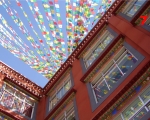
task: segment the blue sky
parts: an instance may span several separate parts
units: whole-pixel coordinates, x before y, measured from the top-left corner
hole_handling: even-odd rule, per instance
[[[40,74],[35,70],[31,68],[26,64],[22,61],[16,57],[6,49],[4,48],[0,45],[0,60],[9,66],[23,75],[28,78],[32,81],[39,85],[39,86],[44,87],[45,85],[48,81],[48,79],[47,79]],[[5,9],[1,6],[0,7],[0,12],[7,21],[15,30],[19,35],[26,43],[27,45],[31,46],[29,42],[26,40],[25,36],[21,33],[19,29],[16,25],[12,20],[10,16],[7,13]],[[32,15],[26,2],[24,1],[20,2],[23,4],[24,8],[24,9],[27,13],[31,13],[29,14],[28,14],[32,21],[33,19],[33,22],[31,22],[35,25],[34,26],[37,31],[37,32],[41,33],[40,32]],[[16,10],[20,16],[22,21],[24,22],[25,26],[28,26],[27,20],[25,18],[22,14],[22,12],[21,12],[19,7],[15,5],[17,4],[16,3],[15,1],[11,1],[12,5],[12,7],[16,9]],[[28,29],[31,34],[32,32],[34,39],[36,39],[31,29]],[[40,35],[42,34],[38,34]],[[41,37],[43,36],[39,36]]]
[[[35,70],[31,68],[26,64],[22,61],[16,57],[6,49],[4,48],[0,45],[0,60],[9,66],[25,76],[26,77],[37,84],[42,87],[46,86],[45,85],[48,81],[48,79],[47,79],[40,74]],[[1,4],[0,9],[0,14],[5,18],[8,23],[16,32],[20,37],[28,46],[32,48],[31,44],[30,43],[22,33],[19,29],[19,27],[17,26],[3,7]],[[21,10],[17,5],[15,1],[16,0],[10,0],[11,5],[10,6],[11,8],[16,10],[18,13],[23,23],[27,29],[30,34],[32,35],[33,39],[37,40],[36,36],[32,30],[29,26],[27,20],[23,14]],[[24,10],[27,14],[34,27],[34,28],[38,34],[40,38],[42,38],[44,41],[44,38],[41,33],[40,29],[39,29],[37,24],[26,1],[24,0],[20,0],[20,2],[22,5]],[[60,13],[63,24],[62,30],[65,42],[67,42],[66,27],[66,6],[65,0],[59,0],[60,9]],[[47,29],[48,27],[48,20],[46,19],[44,10],[42,4],[41,0],[38,0],[38,4],[40,9],[40,11],[44,17],[44,22],[46,26]],[[32,49],[37,57],[38,56],[40,56],[36,53],[35,49]],[[99,6],[99,5],[94,9],[98,10]],[[65,47],[67,50],[67,46],[65,43]],[[101,0],[99,0],[99,4],[100,2],[101,4]],[[0,24],[2,24],[2,21],[0,21]],[[94,18],[91,19],[91,20],[92,21]],[[6,29],[10,32],[7,28]],[[51,37],[51,34],[50,35]]]

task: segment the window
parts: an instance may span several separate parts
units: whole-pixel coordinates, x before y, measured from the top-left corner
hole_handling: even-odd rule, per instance
[[[132,103],[128,106],[127,107],[119,116],[114,119],[114,120],[118,120],[119,117],[121,120],[122,120],[123,117],[123,120],[141,120],[150,110],[150,86],[145,90],[143,90],[145,91],[141,93]],[[122,115],[122,119],[121,117]]]
[[[138,60],[131,52],[124,47],[122,47],[119,51],[110,61],[107,65],[102,68],[101,72],[98,76],[97,79],[93,80],[91,83],[91,87],[92,87],[95,98],[96,103],[97,103],[116,85],[114,84],[117,84],[123,76],[125,76],[129,69],[131,69]]]
[[[70,108],[64,111],[63,112],[63,113],[60,118],[57,119],[59,120],[75,120],[75,114],[74,107],[72,105]]]
[[[150,27],[150,16],[149,16],[146,21],[145,24]]]
[[[122,120],[122,118],[120,114],[119,116],[114,119],[116,120]]]
[[[130,17],[133,17],[135,14],[140,8],[144,3],[146,0],[127,0],[124,7],[121,12],[124,14],[125,14]]]
[[[33,110],[34,108],[34,104],[33,100],[30,99],[30,97],[21,92],[17,89],[6,83],[5,83],[1,89],[0,92],[1,92],[0,96],[1,94],[0,99],[0,104],[10,109],[15,112],[17,112],[30,118],[32,117]]]
[[[50,95],[50,103],[49,110],[51,110],[60,100],[71,87],[71,81],[70,76],[68,76],[66,81],[65,81],[61,84],[59,88],[55,87],[57,88],[53,91],[56,91]]]
[[[144,91],[140,96],[144,103],[146,103],[149,99],[150,101],[150,87]]]
[[[101,35],[99,36],[101,37],[98,37],[97,41],[94,45],[94,46],[89,49],[84,56],[85,57],[83,57],[86,68],[88,68],[100,54],[101,52],[102,54],[102,52],[109,44],[113,39],[115,37],[107,30]]]
[[[138,98],[136,100],[135,99],[133,103],[130,103],[132,104],[128,106],[126,110],[125,108],[125,111],[122,113],[124,118],[127,120],[129,120],[129,118],[137,112],[143,105],[142,101]]]
[[[0,113],[0,120],[14,120],[4,114],[2,113]]]
[[[149,28],[150,26],[150,5],[149,8],[147,9],[149,9],[147,13],[148,18],[147,19],[145,23],[145,26],[146,24]]]

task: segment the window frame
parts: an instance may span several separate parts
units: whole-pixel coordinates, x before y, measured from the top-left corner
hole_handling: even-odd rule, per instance
[[[106,85],[108,91],[112,90],[111,89],[111,87],[110,87],[108,82],[106,78],[105,77],[111,72],[109,71],[114,71],[116,68],[119,72],[120,74],[121,72],[122,77],[126,75],[126,73],[123,73],[123,72],[119,66],[119,65],[122,61],[124,59],[124,55],[128,53],[133,56],[133,55],[129,50],[125,49],[124,45],[113,57],[109,62],[108,64],[112,63],[108,68],[104,68],[97,77],[98,79],[92,81],[91,84],[93,91],[94,95],[95,94],[94,96],[96,96],[96,94],[94,88],[98,86],[96,84],[98,84],[104,82]],[[96,103],[98,103],[98,100],[97,99],[99,98],[95,99]],[[136,62],[139,60],[135,57],[133,58],[137,60]],[[92,85],[94,81],[95,84],[93,85]],[[104,71],[105,69],[105,73]],[[96,80],[96,83],[95,82]]]
[[[95,101],[95,97],[93,93],[93,89],[91,87],[91,82],[87,82],[86,84],[89,96],[92,109],[93,112],[104,100],[106,100],[109,95],[114,91],[115,91],[115,90],[126,78],[127,77],[128,77],[133,70],[139,65],[144,58],[144,56],[135,49],[128,44],[129,43],[124,42],[123,45],[124,47],[132,53],[134,53],[134,55],[138,60],[132,68],[133,69],[129,69],[125,76],[124,76],[118,81],[116,85],[114,85],[114,87],[100,100],[97,104]]]
[[[128,21],[130,22],[135,18],[133,17],[137,16],[138,13],[139,15],[139,13],[143,7],[144,7],[147,2],[146,0],[145,1],[135,13],[132,17],[130,17],[124,13],[120,11],[119,11],[118,15],[124,18]],[[134,4],[130,4],[132,5],[128,5],[130,6],[136,5]],[[126,10],[127,8],[123,11],[128,11]],[[130,10],[133,8],[131,6],[131,9]],[[124,1],[127,2],[127,1],[128,0]],[[137,1],[139,0],[135,0]],[[132,1],[132,3],[133,3],[133,2]],[[135,2],[134,1],[134,3],[135,3]],[[125,3],[124,2],[124,4],[125,4]]]
[[[63,119],[67,120],[68,118],[68,112],[70,116],[70,112],[71,114],[73,111],[74,115],[75,118],[75,109],[73,104],[69,106],[68,107],[64,112],[63,110],[63,113],[59,115],[57,119],[60,120],[63,118]]]
[[[52,96],[48,96],[50,97],[49,100],[49,111],[50,111],[55,107],[54,105],[51,109],[50,106],[51,108],[51,102],[56,95],[56,99],[57,97],[57,96],[60,90],[63,89],[63,93],[64,92],[64,88],[67,82],[71,83],[70,84],[70,87],[67,92],[66,92],[62,95],[60,99],[58,100],[57,101],[56,106],[58,102],[61,101],[61,100],[70,89],[71,89],[72,85],[71,79],[68,75],[67,80],[63,81],[62,85],[58,87],[58,90],[57,87],[53,95]]]
[[[70,69],[69,72],[67,74],[64,74],[64,77],[63,78],[61,78],[56,82],[57,85],[57,82],[59,83],[60,81],[64,81],[64,82],[61,83],[64,83],[65,82],[65,83],[67,83],[67,80],[66,79],[68,74],[69,77],[68,77],[68,80],[70,80],[70,84],[71,84],[71,86],[68,91],[61,98],[56,104],[54,107],[50,109],[50,100],[51,100],[51,97],[50,97],[51,92],[49,92],[47,95],[49,96],[47,97],[47,101],[46,101],[46,113],[45,112],[46,116],[51,113],[50,112],[57,106],[57,104],[59,104],[61,101],[69,92],[73,88],[74,85],[74,81],[73,81],[73,74],[72,74],[72,71]],[[56,89],[55,92],[53,94],[55,93],[56,94]],[[58,87],[60,89],[60,87]],[[66,82],[65,81],[66,81]],[[65,84],[64,84],[65,85]],[[53,95],[52,96],[53,96]]]
[[[91,65],[90,64],[87,68],[86,65],[86,64],[84,60],[84,57],[82,57],[80,58],[80,62],[82,69],[83,73],[85,73],[89,68],[90,70],[90,68],[97,60],[107,49],[111,44],[112,43],[113,43],[116,38],[117,38],[119,34],[113,30],[113,29],[108,26],[106,26],[105,31],[108,31],[108,35],[109,34],[113,36],[113,38],[110,42],[104,49],[97,57],[95,60],[94,58],[94,60]],[[95,36],[97,37],[96,40],[96,42],[93,44],[96,46],[90,46],[90,48],[93,48],[91,49],[96,48],[97,48],[99,44],[103,41],[105,41],[105,39],[104,38],[108,36],[103,37],[105,36],[102,36],[102,38],[99,38],[100,37],[101,33],[100,36],[98,33],[99,36]],[[103,39],[99,41],[100,40],[97,40],[98,39]],[[94,37],[93,40],[95,39]]]
[[[59,112],[55,113],[56,111],[52,114],[50,115],[52,116],[47,117],[47,119],[55,119],[58,118],[56,119],[61,118],[64,116],[64,111],[66,111],[71,108],[73,107],[74,109],[74,115],[76,120],[79,120],[78,111],[77,107],[76,100],[75,96],[69,100],[70,101],[66,103],[65,106],[60,106],[60,108],[59,110],[58,108]],[[62,104],[64,105],[65,100]],[[56,115],[53,116],[54,113]],[[50,112],[48,113],[50,114]],[[66,117],[68,117],[67,115]]]
[[[105,35],[102,35],[101,39],[100,36],[96,39],[98,39],[93,47],[92,45],[90,49],[92,50],[87,52],[89,53],[86,53],[85,57],[83,57],[84,64],[86,68],[86,69],[92,65],[87,65],[89,60],[90,56],[93,55],[93,54],[97,48],[101,45],[103,46],[103,50],[101,51],[102,53],[104,49],[105,51],[105,49],[111,42],[114,38],[114,37],[107,29],[104,34]],[[106,46],[105,47],[103,42],[106,40],[107,37],[111,37],[112,39],[108,45]],[[93,60],[92,64],[94,62],[95,60],[96,59],[97,59],[99,55]]]
[[[128,118],[128,119],[132,119],[131,120],[135,118],[136,116],[137,115],[138,115],[143,108],[147,111],[147,114],[143,116],[145,117],[143,118],[147,118],[148,114],[150,113],[150,109],[148,109],[147,105],[150,104],[150,98],[148,101],[144,102],[141,97],[141,96],[148,88],[150,91],[150,85],[148,86],[141,92],[139,92],[141,93],[137,95],[130,103],[130,104],[125,107],[117,116],[117,118],[116,116],[113,120],[117,120],[115,119],[118,118],[120,115],[122,119],[123,120],[125,119],[123,113],[126,109],[127,109],[134,103],[136,99],[139,99],[141,101],[142,105],[135,113]]]
[[[12,85],[11,85],[6,82],[5,81],[2,87],[4,87],[0,89],[4,89],[3,90],[0,96],[0,102],[2,102],[1,101],[3,97],[3,96],[5,93],[6,91],[6,93],[11,95],[13,99],[13,101],[10,107],[8,107],[1,104],[3,103],[0,103],[2,106],[3,106],[13,111],[13,104],[15,103],[14,100],[16,99],[22,102],[22,105],[21,112],[20,112],[17,110],[14,112],[17,113],[22,116],[30,120],[35,119],[35,115],[37,106],[37,103],[33,100],[29,99],[34,102],[33,105],[27,102],[27,96],[22,94],[24,93],[17,88],[13,88]],[[23,112],[24,107],[25,109],[25,104],[29,104],[27,105],[32,106],[32,110],[31,115],[30,117],[25,115]],[[16,94],[17,94],[18,91],[20,95],[21,93],[23,97],[24,95],[24,98],[23,99],[19,98]],[[6,87],[7,85],[9,89],[10,88],[13,89],[14,92],[13,93],[9,91]]]
[[[146,24],[148,20],[150,24],[150,11],[150,10],[149,11],[149,13],[147,13],[148,15],[148,17],[144,24],[143,26],[142,24],[142,28],[143,28],[150,32],[150,25],[149,26]],[[150,5],[146,8],[146,9],[150,9],[150,7]]]

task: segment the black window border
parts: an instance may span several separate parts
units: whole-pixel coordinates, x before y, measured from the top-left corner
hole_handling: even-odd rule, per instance
[[[87,88],[90,101],[92,110],[92,112],[97,108],[98,108],[100,104],[101,104],[108,98],[110,94],[112,94],[119,85],[125,80],[136,67],[143,61],[145,57],[138,51],[135,49],[130,45],[126,42],[123,43],[123,44],[125,48],[129,50],[130,52],[134,54],[134,56],[138,59],[137,63],[134,63],[136,64],[132,67],[133,68],[129,70],[126,74],[126,75],[121,78],[119,82],[118,80],[118,83],[115,85],[114,86],[111,90],[112,91],[109,91],[107,95],[105,95],[97,104],[94,97],[93,91],[91,87],[91,85],[88,81],[88,83],[86,83]]]
[[[53,112],[53,110],[57,105],[58,104],[59,104],[64,97],[70,92],[68,91],[71,91],[74,86],[74,81],[73,77],[72,70],[70,70],[70,74],[71,86],[70,88],[59,101],[59,102],[56,103],[55,107],[53,107],[50,111],[49,109],[50,103],[50,99],[51,99],[49,95],[46,101],[46,112],[45,117],[49,115],[52,110]]]
[[[108,30],[114,37],[112,40],[107,46],[99,55],[88,68],[86,68],[83,58],[83,57],[80,58],[80,62],[83,73],[87,73],[85,72],[89,70],[87,69],[90,69],[90,67],[98,60],[96,59],[100,59],[99,58],[107,49],[114,41],[114,40],[120,35],[111,28],[107,25],[106,30]]]

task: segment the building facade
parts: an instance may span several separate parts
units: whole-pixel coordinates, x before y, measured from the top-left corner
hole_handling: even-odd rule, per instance
[[[146,120],[150,119],[150,0],[130,0],[128,1],[116,0],[94,27],[69,57],[44,88],[38,86],[8,66],[1,62],[0,67],[0,119],[5,120],[99,120]]]

